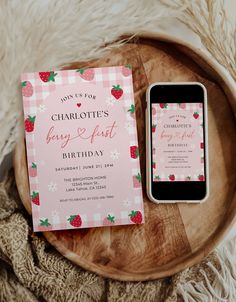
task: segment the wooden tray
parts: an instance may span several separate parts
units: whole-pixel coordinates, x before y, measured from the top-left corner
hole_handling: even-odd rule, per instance
[[[235,220],[236,208],[236,198],[235,193],[236,173],[235,159],[236,149],[236,131],[234,115],[229,103],[229,98],[235,105],[236,99],[235,91],[228,81],[221,76],[218,67],[204,57],[199,50],[194,50],[184,45],[179,45],[178,40],[171,44],[166,37],[158,37],[145,39],[141,38],[114,50],[104,58],[91,62],[70,64],[69,68],[80,68],[86,66],[106,66],[132,64],[133,71],[139,142],[140,146],[141,167],[144,181],[145,171],[145,91],[148,85],[156,81],[200,81],[207,87],[209,103],[208,113],[209,117],[210,190],[210,196],[204,204],[179,204],[157,205],[149,201],[145,192],[145,180],[143,186],[145,206],[145,224],[140,226],[95,228],[66,231],[45,232],[43,236],[62,254],[67,258],[86,269],[93,271],[103,276],[121,280],[146,280],[164,277],[171,275],[202,260],[207,254],[213,250],[233,224]],[[14,162],[16,181],[20,196],[28,212],[31,213],[31,209],[24,142],[23,138],[16,146]]]

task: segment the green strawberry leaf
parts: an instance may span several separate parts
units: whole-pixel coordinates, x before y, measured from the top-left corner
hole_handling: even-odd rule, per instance
[[[108,214],[107,218],[110,222],[114,223],[115,222],[114,218],[115,220],[115,216],[110,216],[112,215]]]
[[[67,220],[70,222],[72,222],[76,217],[76,215],[71,215]]]
[[[136,148],[136,155],[138,158],[139,154],[139,150],[140,149]]]
[[[133,113],[135,112],[135,107],[133,103],[130,108],[129,110],[128,108],[128,112]]]
[[[136,176],[135,176],[139,183],[140,181],[141,183],[141,176],[139,172]]]
[[[130,69],[132,69],[132,65],[131,64],[127,64],[124,66]]]
[[[127,216],[131,216],[129,217],[134,218],[138,211],[136,211],[132,210],[132,212]]]
[[[39,193],[34,191],[33,190],[31,197],[34,198],[38,197],[39,195]]]
[[[33,161],[32,164],[32,168],[37,168],[37,166]]]
[[[78,72],[82,75],[86,69],[87,68],[82,68],[75,71]]]
[[[112,86],[114,90],[122,90],[119,84],[118,85],[114,85]]]
[[[29,121],[33,123],[35,122],[36,116],[30,116],[29,114],[28,119]]]
[[[48,220],[48,218],[44,220],[40,219],[40,226],[50,226],[51,225]]]
[[[55,82],[55,77],[57,74],[58,73],[50,72],[50,76],[48,78],[48,82],[51,81]]]
[[[27,85],[27,81],[25,81],[21,83],[21,86],[24,87]]]

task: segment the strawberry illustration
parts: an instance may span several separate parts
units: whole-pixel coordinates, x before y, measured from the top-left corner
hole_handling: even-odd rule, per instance
[[[204,157],[201,157],[201,163],[204,163]]]
[[[203,149],[204,149],[204,143],[202,141],[200,144],[200,148]]]
[[[32,177],[36,177],[37,175],[37,166],[33,161],[32,164],[30,168],[29,169],[29,176]]]
[[[189,177],[188,175],[185,179],[186,181],[190,181],[191,179],[190,175]]]
[[[29,114],[28,118],[25,119],[25,131],[28,132],[32,132],[34,129],[34,125],[36,116],[30,116]]]
[[[152,132],[153,134],[156,130],[156,125],[153,124],[152,127]]]
[[[132,66],[129,64],[126,65],[122,67],[122,72],[123,76],[127,77],[127,76],[131,75],[132,71]]]
[[[133,103],[130,108],[129,107],[128,112],[130,112],[131,117],[135,118],[135,107]]]
[[[131,221],[136,224],[141,224],[142,222],[142,213],[139,211],[135,211],[133,209],[129,215]]]
[[[58,74],[53,72],[55,71],[50,71],[52,72],[39,72],[39,76],[42,81],[45,82],[51,82],[49,81],[55,82],[55,76]]]
[[[40,205],[39,193],[34,191],[33,190],[31,197],[31,199],[32,203],[33,203],[38,206]]]
[[[198,119],[199,115],[198,112],[194,112],[193,117],[196,119]]]
[[[156,169],[156,162],[153,162],[152,164],[152,168],[155,169]]]
[[[118,100],[123,94],[123,90],[120,86],[119,83],[118,85],[114,86],[116,85],[111,86],[113,87],[111,90],[111,94]]]
[[[48,218],[44,219],[40,219],[40,223],[39,228],[40,231],[48,231],[52,229],[52,227],[48,220]]]
[[[134,188],[139,188],[141,185],[141,176],[139,172],[138,174],[133,176],[133,184]]]
[[[186,108],[186,103],[178,103],[179,107],[179,108],[184,109]]]
[[[159,181],[160,180],[160,176],[158,175],[154,177],[154,179],[155,181]]]
[[[71,215],[68,219],[68,220],[72,226],[77,228],[81,226],[82,225],[82,221],[80,215]]]
[[[111,226],[115,224],[115,216],[111,216],[109,213],[108,216],[104,218],[103,223],[104,226]]]
[[[76,72],[79,72],[81,78],[87,81],[89,81],[93,80],[94,76],[94,69],[90,68],[84,68],[76,70]]]
[[[130,152],[131,158],[136,159],[139,155],[139,150],[137,146],[130,146]]]
[[[204,175],[199,175],[198,178],[199,181],[204,181],[205,179]]]
[[[22,91],[22,95],[25,97],[31,97],[33,94],[33,88],[32,84],[28,81],[25,81],[21,83]]]
[[[172,175],[169,175],[169,179],[172,181],[176,180],[175,179],[175,175],[174,174],[170,174]]]
[[[160,103],[159,106],[160,104],[160,108],[165,109],[169,106],[168,105],[167,103]]]

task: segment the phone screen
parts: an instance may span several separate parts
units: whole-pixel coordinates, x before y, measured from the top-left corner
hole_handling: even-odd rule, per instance
[[[204,166],[203,117],[203,103],[182,103],[166,103],[152,104],[152,129],[153,161],[152,165],[153,171],[153,181],[204,181],[205,177]]]
[[[151,89],[150,94],[151,101],[150,102],[151,127],[150,131],[151,135],[151,161],[152,195],[157,199],[162,200],[200,200],[204,198],[206,194],[206,167],[205,132],[204,91],[202,87],[196,84],[188,85],[161,85],[155,86]]]

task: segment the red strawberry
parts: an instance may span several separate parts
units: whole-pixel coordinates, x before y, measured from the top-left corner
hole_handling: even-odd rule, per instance
[[[79,69],[75,71],[78,72],[79,72],[81,78],[87,81],[89,81],[93,80],[94,76],[94,69],[90,68],[82,68],[84,69]]]
[[[154,161],[152,164],[152,168],[155,169],[156,169],[156,163]]]
[[[34,204],[39,206],[40,204],[39,193],[34,191],[33,190],[31,197],[31,199]]]
[[[204,175],[199,175],[198,177],[199,181],[204,181],[205,179]]]
[[[68,220],[73,227],[80,227],[82,225],[82,221],[80,215],[71,215],[68,219]]]
[[[29,176],[32,177],[36,177],[37,175],[37,165],[33,162],[31,167],[29,169]]]
[[[200,148],[203,149],[204,149],[204,143],[202,141],[200,144]]]
[[[104,226],[110,226],[114,225],[115,221],[115,216],[111,216],[109,213],[108,216],[104,218],[103,223]]]
[[[122,67],[122,72],[123,76],[127,77],[127,76],[131,75],[132,71],[132,66],[129,64],[126,65]]]
[[[133,184],[134,188],[139,188],[141,185],[141,176],[139,172],[138,174],[133,176]]]
[[[45,220],[41,219],[40,218],[40,222],[39,229],[41,231],[48,231],[52,229],[52,227],[48,220],[48,218],[44,219]]]
[[[123,90],[120,86],[119,84],[115,86],[114,84],[113,87],[111,90],[111,94],[117,99],[119,99],[123,94]]]
[[[133,103],[130,108],[129,107],[128,112],[130,112],[131,116],[131,117],[135,118],[135,107]]]
[[[176,180],[175,179],[175,175],[174,174],[170,174],[172,175],[169,175],[169,179],[172,181]]]
[[[49,82],[51,81],[55,82],[55,76],[58,74],[53,72],[55,71],[50,71],[52,72],[39,72],[39,76],[42,81],[45,82]]]
[[[198,112],[194,112],[193,117],[196,119],[198,119],[199,115]]]
[[[25,131],[28,132],[32,132],[34,129],[34,125],[36,116],[28,116],[27,120],[26,118],[25,121]]]
[[[130,219],[133,223],[138,224],[142,223],[142,213],[140,211],[136,211],[132,210],[133,211],[129,214],[130,218]]]
[[[168,104],[166,103],[160,103],[160,108],[163,108],[161,109],[166,108],[168,107]]]
[[[137,146],[130,146],[130,152],[131,158],[132,158],[136,159],[139,155],[139,150]]]
[[[156,125],[153,124],[152,127],[152,132],[153,134],[156,130]]]
[[[33,88],[32,84],[28,81],[25,81],[21,83],[22,89],[22,95],[25,97],[31,97],[33,94]]]

